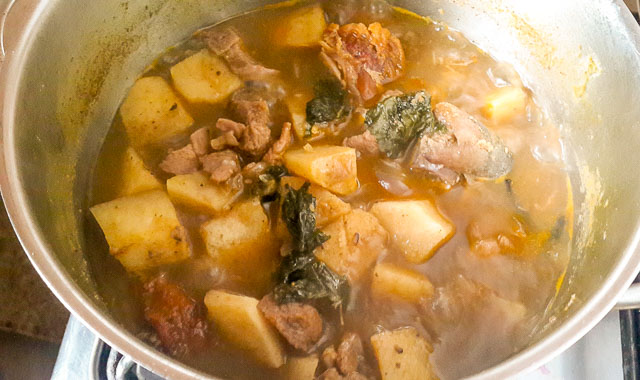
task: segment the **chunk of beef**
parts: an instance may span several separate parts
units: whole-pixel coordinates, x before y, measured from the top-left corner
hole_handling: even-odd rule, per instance
[[[144,313],[146,319],[154,328],[163,347],[171,354],[178,357],[184,357],[188,354],[202,350],[207,344],[208,325],[201,310],[193,299],[188,296],[180,287],[167,281],[164,277],[160,276],[144,284],[143,295],[145,308]]]
[[[283,155],[288,148],[292,142],[292,127],[291,123],[287,122],[283,124],[283,125],[280,137],[271,147],[263,159],[267,163],[272,165],[281,164],[283,159]]]
[[[229,147],[235,147],[239,145],[239,143],[233,132],[225,132],[223,135],[211,140],[210,144],[211,148],[215,151],[220,151],[225,149]]]
[[[382,85],[390,82],[400,77],[403,73],[405,60],[404,51],[400,42],[388,29],[384,28],[378,23],[371,24],[367,27],[363,24],[355,23],[341,26],[332,23],[325,31],[321,43],[322,49],[320,58],[329,68],[346,86],[349,91],[360,101],[366,101],[375,97]]]
[[[366,155],[375,156],[379,155],[381,152],[375,136],[368,131],[370,130],[366,130],[365,132],[359,135],[353,136],[347,138],[343,141],[343,145],[354,148],[359,152]]]
[[[209,153],[210,144],[209,127],[204,127],[197,130],[191,134],[190,139],[193,149],[197,156],[203,156]]]
[[[502,142],[499,137],[464,111],[449,103],[439,103],[434,108],[434,116],[447,127],[447,131],[423,136],[415,148],[412,159],[412,167],[433,172],[442,178],[448,177],[453,179],[457,173],[488,179],[496,179],[509,173],[513,164],[512,154]]]
[[[314,346],[322,336],[323,328],[323,321],[318,311],[312,306],[299,303],[277,304],[271,295],[267,295],[258,303],[258,308],[265,317],[293,347],[306,352]]]
[[[159,166],[165,172],[176,175],[189,174],[198,171],[200,167],[200,162],[192,144],[188,144],[188,145],[178,150],[170,150],[169,153]]]
[[[321,356],[321,358],[323,365],[327,368],[335,367],[336,365],[337,357],[337,353],[334,347],[332,346],[328,346],[323,352]]]
[[[240,162],[237,154],[230,150],[223,151],[209,154],[201,158],[204,171],[208,172],[211,176],[211,180],[217,183],[225,182],[235,175],[239,173],[241,169]]]
[[[203,32],[204,39],[211,51],[225,59],[231,70],[233,72],[245,80],[260,80],[276,76],[280,73],[276,70],[267,68],[257,62],[246,50],[243,42],[234,29],[230,28],[214,28]]]
[[[227,119],[221,118],[216,121],[216,128],[220,130],[220,131],[224,133],[231,132],[236,139],[240,139],[243,135],[247,127],[243,124]]]
[[[364,352],[362,342],[359,336],[353,333],[347,333],[342,339],[337,351],[336,365],[340,372],[345,375],[349,374],[358,370],[358,366],[363,359]]]
[[[232,97],[230,104],[231,110],[237,119],[246,125],[246,129],[243,134],[240,140],[240,149],[255,157],[262,156],[266,151],[271,140],[271,131],[269,127],[270,115],[268,104],[264,99],[255,99],[253,95],[249,96],[244,92],[237,92]]]
[[[345,376],[341,375],[336,368],[330,368],[322,373],[318,378],[318,380],[368,380],[368,377],[358,372],[352,372]]]

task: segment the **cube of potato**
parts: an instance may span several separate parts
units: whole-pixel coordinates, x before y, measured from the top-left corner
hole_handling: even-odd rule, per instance
[[[518,114],[524,114],[526,105],[527,94],[520,87],[509,86],[503,87],[488,95],[485,100],[485,104],[482,109],[482,113],[486,118],[498,123],[509,121],[513,117]]]
[[[175,87],[189,102],[196,103],[217,103],[223,101],[231,94],[238,89],[243,86],[242,80],[232,73],[223,60],[212,53],[207,49],[204,49],[173,66],[170,71]]]
[[[208,176],[201,172],[189,174],[174,176],[167,181],[167,190],[172,200],[176,202],[197,210],[216,215],[226,212],[241,193],[241,190],[235,190],[224,184],[216,184],[212,182]]]
[[[121,167],[120,178],[120,183],[118,193],[120,197],[125,196],[132,195],[143,192],[153,190],[162,189],[162,185],[158,179],[146,168],[141,158],[133,148],[129,147],[125,151]]]
[[[287,363],[281,368],[282,372],[282,378],[285,380],[311,380],[315,379],[315,373],[317,369],[319,361],[318,357],[314,355],[303,357],[291,357],[287,358]]]
[[[431,346],[425,339],[421,337],[416,329],[412,327],[407,327],[391,331],[387,331],[376,334],[371,337],[371,341],[381,374],[382,380],[438,380],[429,361],[429,357],[432,350]]]
[[[224,338],[237,347],[247,352],[254,359],[271,368],[280,368],[284,363],[284,357],[283,348],[277,333],[259,311],[257,307],[259,301],[255,298],[239,295],[217,290],[211,290],[206,294],[204,302],[207,308],[209,319],[213,321],[215,326]]]
[[[306,120],[306,104],[314,97],[311,95],[302,94],[298,93],[291,96],[287,97],[285,101],[290,114],[292,124],[295,135],[299,140],[303,140],[309,137],[307,133],[310,127]]]
[[[90,210],[100,226],[109,245],[111,254],[130,272],[140,272],[161,265],[171,264],[185,259],[190,256],[190,249],[186,237],[186,231],[179,223],[174,207],[164,191],[157,190],[121,198],[94,206]]]
[[[307,7],[293,11],[282,20],[279,21],[274,34],[274,41],[276,44],[293,47],[306,47],[318,45],[322,38],[323,33],[327,26],[323,9],[318,5]]]
[[[228,213],[213,219],[201,226],[201,232],[208,254],[215,260],[218,265],[232,275],[240,284],[245,285],[257,293],[264,289],[271,283],[273,274],[279,262],[279,247],[270,229],[269,219],[265,213],[258,197],[235,205]]]
[[[434,287],[426,276],[414,271],[389,263],[378,263],[374,269],[373,277],[371,285],[373,294],[380,296],[392,296],[401,298],[409,302],[417,303],[422,300],[432,297],[434,292]]]
[[[357,175],[356,154],[355,149],[341,146],[316,146],[318,147],[296,149],[287,151],[284,156],[285,165],[289,171],[329,190],[340,195],[347,195],[358,189]]]
[[[153,144],[162,144],[172,137],[185,133],[193,123],[193,119],[185,109],[177,96],[162,77],[145,77],[137,80],[120,108],[122,120],[132,145],[136,147],[143,147]]]
[[[369,213],[359,209],[355,209],[348,214],[341,217],[335,222],[321,230],[331,238],[315,251],[315,256],[337,273],[347,277],[351,283],[358,282],[376,261],[380,253],[386,248],[387,234],[375,217]]]
[[[376,203],[370,210],[389,233],[394,246],[398,251],[402,252],[407,260],[412,263],[418,264],[426,262],[435,252],[441,246],[452,237],[455,231],[454,225],[445,219],[431,202],[427,200],[413,200],[409,201],[388,201]]]

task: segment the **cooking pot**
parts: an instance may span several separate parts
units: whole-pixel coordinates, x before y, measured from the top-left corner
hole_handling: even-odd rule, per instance
[[[97,292],[85,258],[92,250],[83,243],[82,219],[87,209],[87,190],[96,157],[120,101],[145,65],[167,48],[190,36],[196,29],[271,2],[263,0],[239,1],[229,0],[0,0],[3,10],[0,36],[3,60],[0,82],[2,89],[2,135],[0,184],[4,201],[23,246],[38,271],[60,300],[100,337],[157,374],[171,378],[207,377],[149,347],[123,328],[119,318],[106,309]],[[531,336],[530,345],[501,363],[474,376],[479,379],[506,378],[541,365],[574,343],[603,317],[632,282],[640,266],[640,252],[636,252],[640,234],[640,30],[621,0],[551,0],[523,1],[473,0],[396,0],[393,4],[448,23],[497,59],[512,63],[535,95],[535,100],[561,129],[572,181],[575,212],[572,258],[558,295]],[[622,297],[622,307],[638,306],[638,288]]]

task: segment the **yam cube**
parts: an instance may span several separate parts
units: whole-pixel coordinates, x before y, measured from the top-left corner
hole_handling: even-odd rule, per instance
[[[358,189],[357,175],[356,154],[355,149],[341,146],[316,146],[318,147],[296,149],[287,151],[284,156],[285,165],[289,171],[333,192],[342,195],[347,195]]]
[[[272,280],[272,275],[277,268],[279,261],[279,248],[271,231],[269,221],[258,198],[235,204],[228,213],[213,219],[201,226],[201,232],[208,254],[215,260],[218,265],[234,277],[241,284],[258,291],[268,286]]]
[[[428,278],[417,272],[389,263],[380,263],[375,266],[371,287],[374,295],[381,296],[387,296],[398,297],[409,302],[417,303],[424,299],[432,297],[434,293],[434,288]]]
[[[485,104],[482,109],[482,113],[486,118],[498,123],[509,121],[510,119],[519,114],[524,114],[526,106],[527,95],[521,87],[507,86],[508,87],[503,87],[488,95],[485,100]]]
[[[208,176],[201,172],[189,174],[174,176],[167,181],[167,190],[171,198],[174,202],[182,204],[195,210],[217,215],[228,211],[241,192],[226,185],[213,183]]]
[[[318,45],[322,38],[323,33],[327,26],[323,9],[318,5],[307,7],[293,11],[286,17],[282,20],[279,20],[274,36],[274,41],[278,44],[293,47],[306,47]]]
[[[357,209],[341,217],[335,222],[321,230],[331,238],[315,251],[315,256],[337,273],[347,277],[351,283],[357,282],[366,274],[376,261],[380,253],[386,248],[387,234],[375,217],[369,213],[362,210]]]
[[[178,135],[185,134],[194,122],[193,118],[188,113],[177,96],[167,82],[162,77],[145,77],[137,80],[120,108],[122,120],[132,145],[136,147],[145,147],[149,145],[155,145],[162,144]]]
[[[126,196],[152,190],[162,189],[162,185],[158,179],[146,168],[141,158],[133,148],[129,147],[125,151],[121,167],[119,191],[118,192],[119,196]]]
[[[204,302],[207,308],[209,318],[218,330],[221,336],[235,346],[245,351],[255,360],[271,368],[280,368],[284,363],[284,357],[283,348],[277,333],[259,311],[257,307],[259,301],[255,298],[239,295],[217,290],[211,290],[206,294]]]
[[[419,334],[415,328],[410,327],[408,328],[403,328],[392,331],[386,331],[376,334],[371,337],[371,341],[381,374],[382,380],[438,380],[431,365],[429,359],[432,349],[429,343],[423,338]]]
[[[189,102],[196,103],[216,103],[224,101],[228,96],[238,89],[243,86],[242,80],[232,73],[223,60],[212,53],[208,49],[204,49],[199,52],[173,66],[170,71],[175,87]]]
[[[319,361],[318,357],[314,355],[303,357],[291,357],[287,358],[287,363],[281,368],[282,372],[282,378],[286,380],[311,380],[315,379],[315,373],[317,369]]]
[[[445,219],[431,202],[427,200],[413,200],[409,201],[388,201],[376,203],[370,210],[389,233],[393,244],[396,250],[400,251],[409,262],[417,264],[423,263],[430,259],[437,249],[452,237],[455,231],[454,225]]]
[[[164,191],[156,190],[118,199],[97,205],[90,209],[101,228],[109,245],[111,254],[130,272],[141,272],[162,265],[175,263],[190,257],[190,250],[187,242],[185,229],[180,225],[174,207]]]

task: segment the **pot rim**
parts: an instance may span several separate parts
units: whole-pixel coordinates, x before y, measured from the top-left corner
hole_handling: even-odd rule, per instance
[[[22,15],[24,22],[15,48],[7,51],[0,74],[0,92],[2,112],[2,137],[0,141],[0,169],[0,187],[5,206],[17,235],[29,259],[47,285],[61,302],[94,333],[110,345],[158,375],[173,379],[192,378],[216,378],[188,366],[166,355],[144,343],[122,327],[114,320],[97,309],[93,302],[73,281],[57,259],[45,240],[29,207],[18,169],[16,158],[13,123],[23,65],[27,57],[27,51],[33,41],[39,20],[46,16],[50,0],[32,0],[36,5],[30,13]],[[640,268],[640,252],[635,252],[640,243],[640,220],[634,233],[616,266],[593,297],[581,307],[575,315],[554,332],[509,359],[470,377],[472,379],[486,379],[509,378],[539,367],[572,345],[598,323],[612,308],[616,301],[629,286]],[[629,12],[620,12],[621,24],[625,26],[631,40],[640,46],[640,28]],[[616,0],[612,6],[618,6],[621,10],[627,9],[621,0]]]

